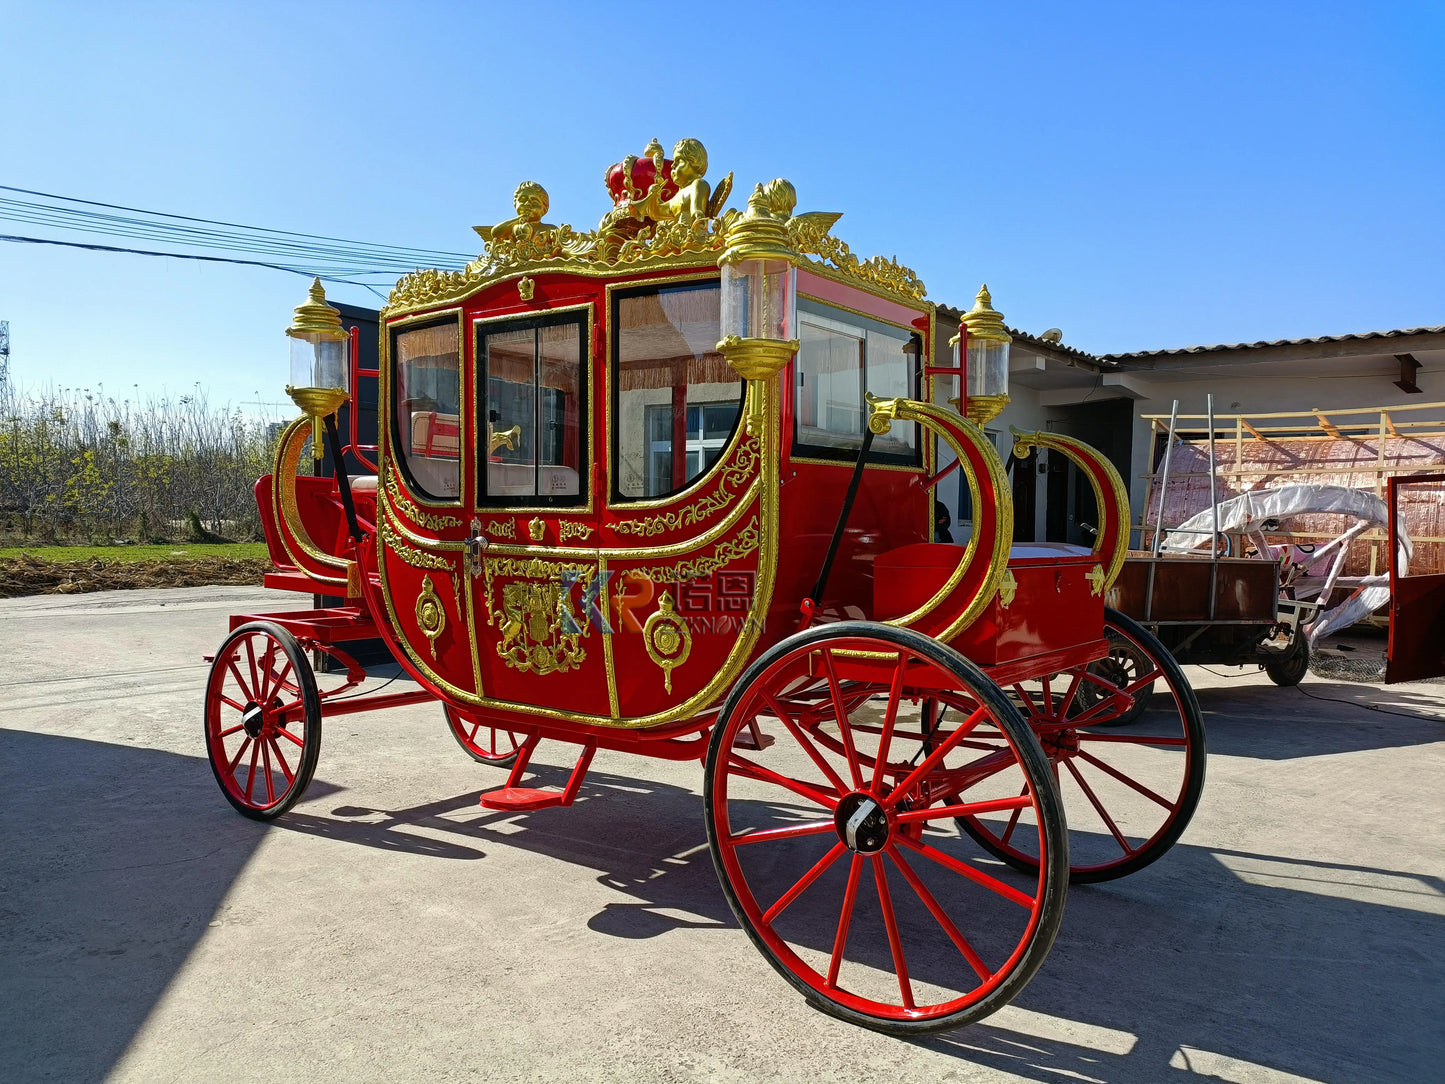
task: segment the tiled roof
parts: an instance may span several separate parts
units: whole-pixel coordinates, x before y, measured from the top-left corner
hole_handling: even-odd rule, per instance
[[[1316,345],[1352,341],[1405,338],[1424,335],[1445,333],[1445,325],[1378,331],[1339,335],[1227,344],[1201,345],[1175,349],[1165,349],[1101,355],[1099,361],[1118,362],[1171,356],[1194,355],[1210,353],[1302,345]]]
[[[1023,343],[1033,348],[1084,361],[1096,366],[1113,364],[1109,359],[1104,359],[1080,349],[1058,342],[1053,342],[1006,325],[1007,330],[1016,343]],[[937,307],[940,326],[945,323],[956,324],[962,315],[962,310],[941,304]],[[954,331],[950,331],[945,338],[951,337]]]

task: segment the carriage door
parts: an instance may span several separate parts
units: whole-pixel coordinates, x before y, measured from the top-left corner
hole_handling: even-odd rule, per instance
[[[598,516],[593,488],[588,377],[590,310],[584,307],[535,317],[478,321],[475,325],[476,447],[473,459],[476,526],[488,544],[473,583],[475,620],[484,685],[491,696],[580,711],[607,710],[601,630],[590,627],[587,590],[597,573]],[[533,676],[576,671],[572,681],[537,687]]]

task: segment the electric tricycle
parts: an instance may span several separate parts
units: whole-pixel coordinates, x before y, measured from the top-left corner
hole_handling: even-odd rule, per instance
[[[1091,448],[1055,434],[1019,434],[1016,448],[1051,447],[1077,461],[1098,492],[1103,525],[1093,548],[1014,544],[1006,468],[981,426],[1006,403],[1009,335],[985,287],[949,344],[914,272],[890,259],[861,259],[831,233],[838,213],[795,211],[795,188],[782,178],[756,186],[742,210],[726,208],[733,177],[711,186],[703,145],[685,138],[668,157],[656,142],[605,171],[612,207],[591,232],[544,223],[549,197],[534,181],[517,187],[513,219],[479,228],[485,251],[462,271],[418,271],[398,281],[381,316],[378,445],[343,444],[336,416],[360,379],[354,343],[317,282],[291,325],[293,398],[305,413],[281,435],[274,472],[255,487],[275,568],[268,586],[346,597],[344,607],[237,616],[211,664],[204,712],[208,757],[226,800],[250,818],[276,818],[302,797],[315,769],[325,718],[430,700],[467,756],[507,774],[479,795],[484,809],[511,814],[573,803],[597,749],[702,763],[706,836],[722,888],[739,923],[778,972],[818,1008],[896,1035],[944,1030],[979,1019],[1011,1000],[1041,965],[1060,926],[1068,883],[1110,880],[1149,865],[1180,837],[1201,795],[1206,753],[1199,709],[1181,669],[1144,629],[1103,605],[1127,549],[1128,504],[1117,472]],[[970,536],[960,544],[933,541],[934,486],[957,469],[976,509]],[[416,686],[405,692],[368,692],[347,643],[379,635]],[[562,789],[535,786],[528,767],[541,741],[576,748],[575,768]],[[335,478],[299,475],[307,441],[331,448]],[[346,673],[322,690],[309,654],[329,655]],[[1112,727],[1152,685],[1150,711],[1126,730]],[[1122,639],[1143,664],[1121,673],[1110,652]]]

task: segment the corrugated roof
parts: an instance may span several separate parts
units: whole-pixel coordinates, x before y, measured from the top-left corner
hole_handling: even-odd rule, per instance
[[[1015,342],[1021,342],[1035,349],[1087,362],[1093,365],[1109,367],[1113,362],[1060,342],[1049,341],[1011,326],[1005,325]],[[946,322],[956,323],[962,317],[963,311],[940,303],[938,308],[939,324]],[[945,338],[952,336],[952,331]]]
[[[1165,349],[1101,355],[1098,361],[1117,362],[1161,357],[1190,355],[1302,345],[1317,345],[1353,341],[1404,338],[1423,335],[1445,333],[1445,325],[1376,331],[1340,335],[1212,345],[1200,345],[1176,349]]]

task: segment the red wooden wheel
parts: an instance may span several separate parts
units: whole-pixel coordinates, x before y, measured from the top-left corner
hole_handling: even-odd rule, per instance
[[[1067,884],[1067,833],[1047,762],[1034,736],[1006,695],[959,653],[918,633],[875,623],[850,621],[806,630],[778,644],[755,661],[727,698],[711,739],[707,763],[705,809],[710,850],[733,912],[765,957],[808,1001],[835,1016],[889,1033],[915,1034],[953,1028],[980,1018],[1010,1001],[1040,966],[1058,930]],[[955,816],[1027,809],[1041,863],[1024,876],[989,861],[954,825]],[[969,782],[1013,767],[1031,782],[1027,792],[980,805],[949,800]],[[918,704],[942,689],[974,708],[926,734]],[[763,751],[736,747],[738,732],[756,722],[778,739]],[[971,733],[982,726],[1003,739],[983,754],[969,747]]]
[[[225,797],[241,814],[257,819],[271,819],[290,809],[301,796],[315,772],[321,737],[320,700],[311,666],[301,646],[289,632],[269,622],[251,622],[235,630],[221,645],[210,668],[204,706],[204,733],[210,765]]]
[[[443,708],[450,731],[464,751],[475,761],[500,767],[511,767],[517,757],[521,744],[515,732],[460,714],[449,704],[444,703]]]
[[[1130,618],[1108,609],[1105,620],[1113,657],[1130,657],[1129,682],[1119,686],[1116,675],[1093,664],[1014,687],[1014,693],[1051,762],[1070,825],[1071,882],[1094,883],[1131,874],[1156,860],[1178,840],[1198,804],[1204,781],[1206,752],[1203,720],[1195,697],[1179,665],[1155,638]],[[962,818],[960,825],[990,851],[1021,870],[1035,869],[1037,856],[1027,810]],[[962,793],[963,801],[985,800],[1020,791],[1024,782],[1018,771],[1005,771]],[[986,726],[976,733],[980,745],[1003,746],[1003,736]],[[1148,710],[1138,714],[1135,699],[1153,690]],[[1133,716],[1129,729],[1111,729]]]

